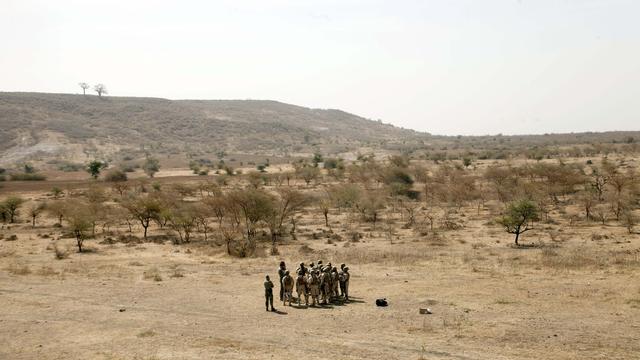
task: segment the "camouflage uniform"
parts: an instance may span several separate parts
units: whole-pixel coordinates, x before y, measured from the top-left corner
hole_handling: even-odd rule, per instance
[[[299,275],[305,276],[307,271],[307,269],[304,264],[305,263],[300,263],[299,267],[296,270],[296,274]]]
[[[280,264],[278,271],[280,287],[280,301],[283,301],[284,299],[284,289],[282,283],[283,278],[285,275],[286,270],[286,266],[284,262],[282,261]]]
[[[307,277],[303,274],[299,273],[296,279],[296,290],[298,298],[298,306],[302,305],[301,304],[301,299],[303,295],[305,298],[305,305],[309,306],[308,305],[308,288],[306,278]]]
[[[282,284],[284,291],[283,307],[286,304],[287,299],[289,302],[289,306],[291,306],[293,288],[294,286],[294,279],[290,276],[289,271],[286,271],[284,276],[282,280]]]
[[[340,265],[339,280],[340,292],[340,296],[344,297],[345,295],[345,278],[344,269],[346,265],[344,263]]]
[[[311,271],[307,276],[306,282],[309,289],[309,290],[313,305],[314,307],[319,301],[319,296],[320,292],[319,287],[319,280],[315,271]]]
[[[337,298],[339,295],[339,275],[336,267],[333,267],[331,273],[331,281],[332,289],[331,294],[332,296]]]
[[[344,283],[345,283],[344,288],[344,294],[345,300],[348,300],[349,298],[349,283],[350,277],[349,268],[347,267],[345,267],[343,271]]]
[[[331,284],[331,276],[329,272],[327,267],[326,266],[323,270],[322,274],[320,276],[320,281],[321,295],[323,303],[327,305],[330,300]]]

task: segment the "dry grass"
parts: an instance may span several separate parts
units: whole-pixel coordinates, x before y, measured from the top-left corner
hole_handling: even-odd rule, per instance
[[[157,267],[153,267],[143,273],[143,275],[144,279],[148,280],[152,280],[158,282],[162,281],[163,279],[159,270]]]
[[[627,267],[640,267],[640,253],[636,251],[606,251],[598,252],[590,248],[583,248],[579,247],[570,249],[557,249],[543,248],[540,253],[539,261],[541,265],[551,268],[568,270],[573,269],[598,268],[604,268],[612,266]]]
[[[67,246],[64,245],[57,242],[56,242],[53,247],[54,253],[56,259],[60,260],[68,258],[69,254],[69,250]]]
[[[31,269],[26,265],[22,265],[14,263],[11,263],[6,269],[10,274],[17,275],[27,275],[32,273]]]
[[[424,248],[411,248],[391,249],[383,251],[375,249],[359,248],[349,247],[349,248],[334,252],[331,257],[335,263],[368,264],[375,263],[393,265],[409,265],[431,260],[434,254],[428,249]]]

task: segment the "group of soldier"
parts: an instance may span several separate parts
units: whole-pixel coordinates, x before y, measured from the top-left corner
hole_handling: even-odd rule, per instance
[[[350,277],[349,268],[344,264],[340,264],[340,270],[336,267],[332,266],[330,262],[324,265],[321,259],[317,263],[311,262],[308,266],[301,262],[295,272],[296,276],[295,279],[287,269],[284,261],[280,262],[278,271],[280,286],[280,301],[282,301],[284,307],[288,301],[290,307],[292,304],[294,286],[297,294],[297,305],[301,306],[303,297],[306,306],[309,306],[310,299],[313,306],[324,304],[328,304],[335,301],[349,301],[349,283]],[[266,309],[268,312],[271,305],[271,311],[276,311],[273,305],[273,291],[274,285],[267,274],[264,285],[265,289],[265,303]]]

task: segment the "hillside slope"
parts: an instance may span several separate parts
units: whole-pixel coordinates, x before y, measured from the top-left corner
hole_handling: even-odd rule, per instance
[[[181,152],[195,150],[220,150],[253,153],[284,153],[309,152],[318,147],[331,151],[347,151],[363,145],[384,141],[420,137],[424,134],[402,129],[337,110],[312,109],[273,101],[251,100],[173,100],[155,98],[103,97],[63,94],[25,93],[0,93],[0,150],[6,160],[14,160],[26,154],[61,154],[73,147],[85,152],[115,152],[129,148],[138,149],[142,147],[160,152]]]

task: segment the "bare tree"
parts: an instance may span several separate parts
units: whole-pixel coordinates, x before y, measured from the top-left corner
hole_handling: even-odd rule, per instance
[[[94,86],[94,90],[98,95],[100,98],[103,94],[107,95],[108,93],[106,86],[103,84],[98,84]]]
[[[80,82],[78,85],[82,88],[83,94],[84,95],[86,95],[86,90],[90,88],[90,85],[88,83],[84,82]]]
[[[28,208],[28,212],[29,216],[32,220],[32,227],[35,227],[36,224],[36,220],[42,213],[46,208],[46,204],[38,202],[39,203],[34,203]]]

